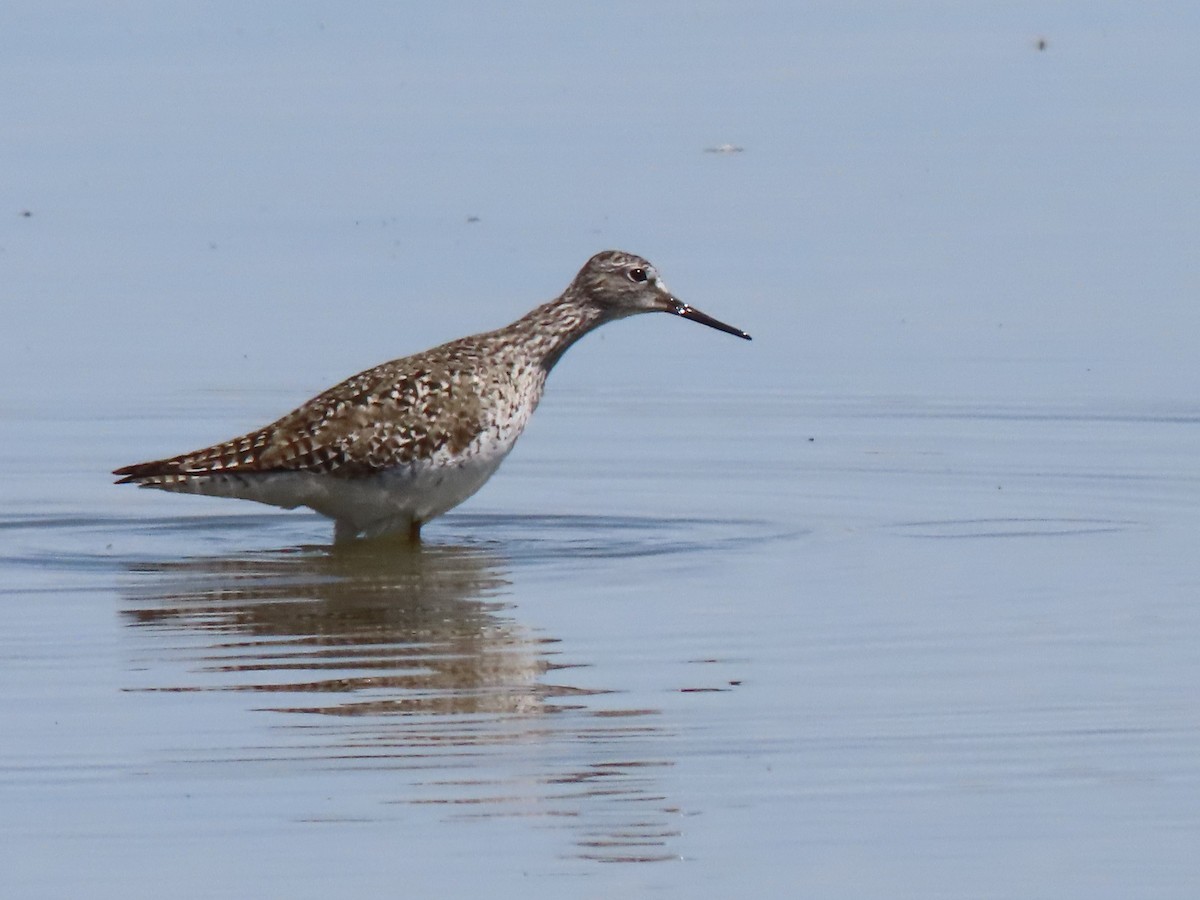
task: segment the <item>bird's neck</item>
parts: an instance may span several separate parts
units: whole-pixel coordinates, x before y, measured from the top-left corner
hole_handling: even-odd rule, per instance
[[[560,297],[536,308],[512,324],[501,330],[500,334],[509,342],[520,345],[523,352],[538,359],[543,369],[548,373],[568,348],[584,335],[610,320],[603,310],[591,304],[582,304],[568,297]]]

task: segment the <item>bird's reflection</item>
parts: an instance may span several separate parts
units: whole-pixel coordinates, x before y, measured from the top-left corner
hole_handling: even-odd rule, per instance
[[[539,647],[544,642],[504,615],[504,603],[496,597],[506,585],[501,559],[482,549],[448,546],[413,549],[369,546],[347,550],[315,550],[145,564],[137,567],[140,577],[126,594],[132,602],[126,613],[137,626],[184,628],[209,633],[218,639],[204,652],[203,671],[238,674],[238,678],[211,687],[309,696],[309,702],[277,708],[342,715],[418,712],[452,713],[537,711],[538,679],[551,665]]]
[[[587,699],[598,692],[556,683],[570,664],[561,660],[558,642],[521,624],[512,616],[506,559],[487,547],[427,545],[416,549],[373,543],[341,548],[312,548],[233,556],[126,564],[123,616],[140,634],[172,635],[140,649],[157,658],[147,672],[187,670],[182,683],[147,683],[149,691],[236,691],[253,693],[255,709],[316,717],[299,729],[284,729],[284,744],[239,749],[277,759],[298,755],[349,764],[412,770],[414,791],[389,802],[445,805],[457,814],[527,815],[532,808],[575,832],[574,854],[609,861],[667,860],[676,812],[661,793],[656,774],[670,761],[645,758],[636,751],[661,744],[654,710],[590,709]],[[532,745],[570,751],[512,754],[503,748]]]

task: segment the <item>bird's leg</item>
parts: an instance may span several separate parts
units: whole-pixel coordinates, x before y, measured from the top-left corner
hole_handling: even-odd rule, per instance
[[[334,544],[346,544],[354,541],[360,530],[347,520],[335,520],[334,539]]]

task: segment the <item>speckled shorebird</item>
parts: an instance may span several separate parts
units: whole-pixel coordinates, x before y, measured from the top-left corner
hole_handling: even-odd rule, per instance
[[[648,260],[620,251],[606,251],[591,257],[562,295],[503,328],[464,338],[366,370],[333,387],[273,423],[246,435],[193,452],[116,469],[119,482],[164,490],[245,499],[290,509],[304,505],[335,521],[335,541],[399,533],[416,542],[423,524],[464,501],[481,487],[510,452],[540,400],[549,371],[576,340],[604,323],[640,313],[668,312],[748,340],[750,335],[697,311],[672,295]]]

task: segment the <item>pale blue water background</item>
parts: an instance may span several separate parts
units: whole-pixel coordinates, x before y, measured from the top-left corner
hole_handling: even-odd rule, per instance
[[[1200,563],[1195,552],[1200,488],[1198,97],[1200,16],[1191,4],[783,4],[427,5],[14,3],[0,10],[0,792],[0,891],[7,897],[430,896],[1194,897],[1200,878]],[[662,315],[612,325],[570,351],[517,451],[476,499],[431,527],[422,554],[328,555],[328,525],[315,516],[111,487],[113,466],[199,446],[255,426],[363,367],[510,320],[560,291],[589,254],[613,246],[648,255],[681,298],[754,334],[751,345]]]

